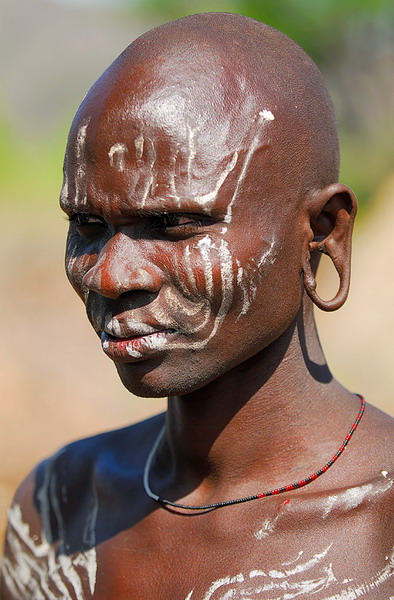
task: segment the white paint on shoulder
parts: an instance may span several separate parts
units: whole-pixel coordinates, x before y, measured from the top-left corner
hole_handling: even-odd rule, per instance
[[[280,517],[279,513],[275,518],[271,519],[267,518],[262,522],[262,526],[259,530],[254,533],[254,537],[258,540],[261,540],[267,537],[272,533],[274,532],[276,523]]]
[[[273,569],[267,572],[259,569],[253,570],[247,574],[239,573],[233,576],[229,575],[214,581],[207,590],[200,595],[201,600],[226,600],[231,598],[238,600],[253,600],[257,597],[270,598],[277,600],[292,600],[301,596],[308,598],[315,594],[327,589],[338,582],[333,572],[332,563],[322,564],[328,553],[331,545],[324,550],[314,555],[310,559],[302,564],[298,562],[304,552],[299,552],[297,558],[288,561],[288,565],[298,563],[291,569],[280,571]],[[299,579],[300,574],[320,566],[321,572],[313,578]],[[195,590],[192,590],[185,600],[195,600]]]
[[[127,147],[124,143],[118,142],[113,144],[110,149],[108,154],[109,158],[110,166],[113,167],[120,172],[123,172],[125,167],[125,155],[128,151]]]
[[[297,554],[296,558],[290,559],[281,563],[281,566],[288,566],[294,563],[298,562],[304,553],[304,551],[302,550]]]
[[[328,496],[322,515],[323,519],[327,518],[333,509],[337,509],[345,511],[353,509],[359,506],[365,501],[371,501],[375,496],[384,492],[391,488],[393,484],[393,481],[386,477],[386,482],[370,483],[350,488],[339,494]]]
[[[221,587],[230,585],[236,583],[244,583],[244,576],[241,572],[232,577],[228,576],[218,579],[212,583],[210,587],[204,596],[204,600],[210,600],[215,592]]]
[[[291,576],[308,570],[314,567],[320,563],[327,555],[332,546],[332,543],[321,552],[317,553],[310,559],[304,563],[299,563],[295,566],[290,569],[278,570],[273,569],[268,572],[268,576],[272,578],[283,578]]]
[[[350,586],[336,594],[328,597],[322,598],[322,600],[356,600],[361,597],[365,596],[369,598],[376,597],[376,592],[380,586],[394,576],[394,548],[391,556],[387,557],[387,564],[372,577],[368,580],[360,584],[357,584]]]

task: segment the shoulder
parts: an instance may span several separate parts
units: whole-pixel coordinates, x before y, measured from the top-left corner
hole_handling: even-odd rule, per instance
[[[364,469],[370,472],[371,477],[382,471],[394,472],[394,418],[383,412],[372,405],[367,404],[364,417],[358,433],[358,441],[357,445],[359,450],[358,461],[364,465]]]
[[[15,597],[19,600],[37,597],[43,585],[57,588],[58,595],[49,597],[65,597],[70,577],[75,573],[86,588],[86,597],[90,597],[89,587],[95,566],[95,546],[104,538],[110,537],[126,527],[135,516],[121,506],[122,501],[132,507],[142,503],[135,481],[140,481],[147,454],[163,423],[163,414],[134,425],[76,441],[64,447],[38,465],[19,486],[10,509],[6,535],[2,582],[2,599],[7,600]],[[111,518],[105,510],[107,502],[111,507],[115,516]]]
[[[65,446],[39,464],[17,488],[9,513],[5,550],[6,554],[5,570],[14,563],[16,550],[22,548],[31,557],[45,554],[50,547],[56,547],[57,554],[63,551],[69,554],[75,550],[85,552],[97,542],[95,528],[97,524],[98,496],[103,507],[108,501],[114,508],[123,496],[127,496],[129,500],[136,496],[133,486],[135,480],[140,481],[146,458],[153,442],[163,424],[163,415],[159,415],[131,426],[79,440]]]

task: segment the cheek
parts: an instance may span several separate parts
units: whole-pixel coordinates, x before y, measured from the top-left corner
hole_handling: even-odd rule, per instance
[[[67,240],[65,262],[65,268],[68,279],[75,290],[84,302],[86,299],[87,291],[86,287],[82,285],[82,279],[87,272],[95,263],[97,259],[97,254],[95,253],[84,252],[79,249],[78,244],[74,243],[70,236]]]
[[[223,299],[232,296],[235,279],[235,262],[226,242],[222,239],[214,242],[208,235],[193,244],[187,244],[183,249],[182,253],[178,254],[175,268],[178,286],[186,296],[195,298],[199,300],[203,299],[211,305],[218,307],[223,303]]]

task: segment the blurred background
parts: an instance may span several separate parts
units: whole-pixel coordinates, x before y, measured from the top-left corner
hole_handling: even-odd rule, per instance
[[[394,415],[393,389],[394,283],[391,246],[394,235],[394,148],[393,141],[394,99],[394,3],[390,0],[229,0],[191,3],[181,0],[1,0],[0,32],[2,79],[0,95],[0,198],[2,221],[0,244],[0,277],[2,284],[0,308],[4,326],[0,344],[1,401],[0,536],[4,527],[6,510],[16,485],[39,460],[73,439],[130,423],[164,409],[164,401],[133,398],[120,384],[111,361],[104,357],[98,342],[86,320],[82,304],[71,289],[62,270],[66,223],[58,207],[62,161],[68,128],[79,103],[95,79],[133,39],[151,27],[192,12],[217,11],[237,12],[262,20],[292,37],[315,59],[323,73],[336,106],[342,149],[341,181],[355,189],[361,205],[355,235],[352,290],[348,303],[336,314],[317,314],[323,346],[331,369],[346,387],[364,394],[371,403]],[[329,265],[323,264],[319,278],[319,291],[326,299],[336,292],[336,277]]]

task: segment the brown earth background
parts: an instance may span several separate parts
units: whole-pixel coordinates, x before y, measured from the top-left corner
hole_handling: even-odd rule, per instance
[[[8,0],[3,2],[5,17],[0,32],[6,55],[6,81],[2,95],[12,126],[11,140],[24,139],[28,148],[11,167],[13,179],[5,177],[0,193],[2,224],[0,243],[0,263],[2,334],[0,340],[1,394],[0,534],[4,529],[6,511],[16,485],[38,461],[69,441],[137,421],[164,409],[165,400],[135,398],[122,387],[111,362],[102,354],[98,340],[86,320],[82,304],[71,289],[63,272],[63,257],[66,223],[57,207],[57,191],[60,187],[61,151],[55,143],[53,152],[46,153],[44,164],[35,156],[35,142],[40,149],[56,126],[60,110],[62,123],[69,121],[85,91],[106,66],[132,39],[153,24],[139,19],[126,22],[103,11],[78,11],[40,0]],[[394,318],[394,288],[392,246],[394,235],[394,173],[387,168],[376,192],[362,215],[355,234],[352,291],[345,308],[334,314],[317,314],[322,343],[330,366],[336,377],[350,389],[364,394],[369,402],[394,415],[393,392],[394,387],[393,346]],[[335,294],[336,277],[328,264],[323,264],[319,278],[319,291],[324,298]],[[34,175],[41,170],[51,171],[42,195]],[[59,145],[64,147],[65,127],[60,127]],[[6,166],[8,151],[5,142],[2,146]],[[378,98],[370,110],[380,107]],[[372,168],[370,163],[362,165],[363,169]],[[387,93],[392,102],[392,88]]]

